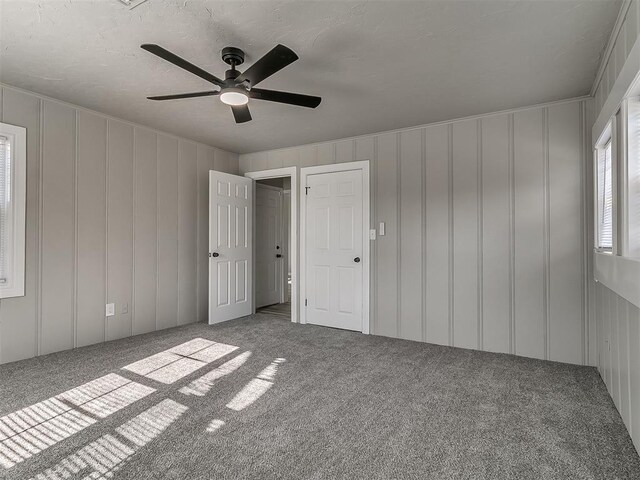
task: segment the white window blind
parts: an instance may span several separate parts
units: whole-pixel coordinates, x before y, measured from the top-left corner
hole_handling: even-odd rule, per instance
[[[11,144],[8,138],[4,136],[0,136],[0,285],[7,284],[10,276],[9,263],[12,232],[11,223]]]
[[[629,256],[637,258],[640,258],[640,99],[636,98],[629,100],[628,132],[629,148],[627,171],[628,182],[627,191],[627,208],[628,244]]]
[[[611,139],[603,148],[598,149],[598,243],[598,247],[605,250],[612,250],[613,246],[613,196],[612,165],[612,150]]]

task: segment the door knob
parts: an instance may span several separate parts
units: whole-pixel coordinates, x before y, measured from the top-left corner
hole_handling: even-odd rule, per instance
[[[276,258],[280,258],[283,256],[280,254],[276,254]]]
[[[360,257],[355,257],[354,260],[355,263],[359,263],[360,261]]]
[[[219,257],[219,253],[215,252],[214,252],[209,255],[212,257]]]

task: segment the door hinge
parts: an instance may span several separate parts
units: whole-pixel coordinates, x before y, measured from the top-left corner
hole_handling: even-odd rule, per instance
[[[309,300],[305,299],[305,306],[308,306],[308,301]]]
[[[305,195],[308,195],[308,192],[311,187],[307,186],[305,188]]]

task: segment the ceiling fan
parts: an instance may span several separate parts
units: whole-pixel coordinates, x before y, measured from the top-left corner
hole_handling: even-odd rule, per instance
[[[280,43],[241,74],[235,67],[244,63],[244,53],[241,49],[233,47],[227,47],[222,50],[222,60],[232,67],[225,72],[224,81],[156,44],[142,44],[141,48],[177,66],[186,70],[219,87],[219,90],[146,97],[157,101],[210,96],[219,96],[221,101],[231,107],[236,123],[244,123],[252,119],[248,106],[249,99],[263,100],[312,108],[316,108],[322,102],[320,97],[287,92],[254,88],[259,83],[300,58],[292,50]]]

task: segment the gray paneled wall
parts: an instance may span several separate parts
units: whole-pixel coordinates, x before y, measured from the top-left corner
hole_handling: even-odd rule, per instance
[[[2,85],[0,108],[2,122],[27,127],[27,169],[26,296],[0,300],[0,363],[7,362],[207,319],[208,170],[213,169],[234,173],[238,171],[238,155],[175,137]],[[105,318],[105,303],[116,302],[116,316]]]
[[[618,409],[638,451],[640,451],[640,309],[598,282],[596,288],[596,312],[599,356],[598,367],[601,375],[615,404]]]
[[[588,188],[586,113],[588,100],[575,100],[503,113],[326,143],[241,155],[239,169],[243,172],[290,166],[305,166],[361,160],[371,161],[371,188],[372,228],[385,221],[388,233],[372,243],[371,308],[372,334],[583,364],[595,362],[590,346],[596,343],[587,313],[590,277],[587,272]]]

